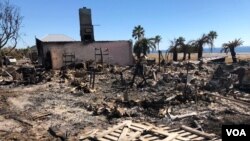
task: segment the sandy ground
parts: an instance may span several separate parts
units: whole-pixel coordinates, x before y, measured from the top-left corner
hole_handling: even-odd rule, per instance
[[[87,97],[82,97],[71,95],[68,88],[61,88],[65,87],[57,83],[46,83],[48,84],[30,85],[32,86],[12,88],[12,90],[0,89],[1,94],[0,127],[0,140],[11,140],[15,139],[22,140],[52,140],[53,138],[48,132],[49,127],[53,127],[64,130],[62,132],[70,132],[71,136],[76,136],[76,130],[78,135],[88,124],[94,127],[99,124],[99,126],[104,126],[102,121],[105,121],[105,117],[99,116],[92,116],[91,112],[89,112],[85,109],[81,107],[81,102],[85,101]],[[38,115],[49,114],[49,115],[44,117],[35,119]]]

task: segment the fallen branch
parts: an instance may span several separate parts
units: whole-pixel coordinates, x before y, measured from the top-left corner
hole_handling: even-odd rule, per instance
[[[177,95],[173,95],[173,96],[167,98],[165,101],[170,101],[174,99],[174,97],[175,99]]]
[[[44,117],[51,115],[53,114],[49,113],[46,113],[44,114],[38,115],[33,117],[33,121],[34,120]]]
[[[210,134],[203,132],[200,131],[192,128],[190,127],[188,127],[184,125],[182,125],[181,128],[182,129],[186,131],[190,132],[203,137],[208,138],[206,139],[211,139],[215,138],[215,134]]]
[[[4,71],[7,75],[13,79],[13,77],[8,71]]]
[[[33,124],[29,123],[29,122],[19,118],[15,117],[11,116],[13,117],[10,117],[10,118],[15,120],[23,124],[33,127]]]
[[[197,113],[195,112],[190,113],[181,115],[178,115],[174,116],[169,114],[172,120],[175,120],[184,118],[197,115]]]
[[[196,123],[197,128],[195,128],[199,130],[200,129],[203,133],[204,131],[201,125],[195,120],[194,121],[195,125]]]
[[[244,102],[250,103],[250,99],[249,98],[237,97],[236,95],[236,99]]]
[[[217,97],[221,98],[232,101],[238,103],[250,106],[250,103],[243,101],[238,100],[229,98],[223,96],[210,93],[206,93],[206,94]]]
[[[184,118],[192,116],[197,115],[197,112],[187,113],[189,114],[177,115],[173,115],[169,114],[171,113],[171,107],[168,108],[168,112],[167,112],[169,117],[170,117],[171,120],[175,120]]]
[[[10,131],[8,131],[0,129],[0,132],[6,132],[6,133]]]

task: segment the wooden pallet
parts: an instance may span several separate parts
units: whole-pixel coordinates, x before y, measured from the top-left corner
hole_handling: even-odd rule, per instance
[[[87,136],[84,138],[82,138],[82,140],[87,139],[91,140],[104,141],[197,141],[214,140],[215,136],[214,134],[208,134],[192,128],[185,126],[181,126],[181,128],[175,129],[173,129],[169,127],[164,125],[160,125],[157,127],[151,124],[147,123],[137,123],[130,121],[126,121],[107,129],[108,130],[102,132],[96,133],[93,135]]]

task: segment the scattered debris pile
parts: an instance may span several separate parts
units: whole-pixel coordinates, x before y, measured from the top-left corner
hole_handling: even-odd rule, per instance
[[[122,140],[124,137],[132,139],[143,140],[147,139],[170,140],[184,140],[183,135],[187,136],[186,140],[213,140],[215,136],[211,136],[204,132],[213,133],[220,137],[221,125],[233,123],[238,124],[250,122],[249,116],[250,116],[249,108],[250,98],[249,90],[250,74],[248,63],[231,65],[210,63],[204,64],[196,61],[182,62],[174,62],[159,66],[153,63],[144,61],[128,67],[111,66],[103,64],[96,66],[93,63],[74,65],[57,70],[51,70],[49,71],[39,67],[29,66],[2,68],[0,74],[0,139],[7,140],[14,140],[13,136],[25,140],[29,138],[40,140],[52,140],[53,138],[75,140],[84,134],[82,139],[99,140]],[[108,132],[97,132],[122,121],[126,121],[107,130]],[[168,126],[159,126],[163,124]],[[93,131],[88,134],[87,131]],[[137,121],[137,123],[129,121]]]
[[[25,66],[19,66],[21,67],[16,66],[12,66],[0,69],[0,85],[4,85],[15,84],[15,86],[22,84],[28,85],[31,84],[36,84],[40,82],[47,82],[51,80],[52,75],[50,71],[46,71],[44,68],[37,66],[37,67],[29,65]]]
[[[179,128],[174,129],[169,127],[165,125],[161,125],[155,126],[153,124],[147,123],[139,123],[128,120],[111,127],[104,131],[99,132],[96,130],[91,131],[87,134],[80,137],[80,140],[93,140],[120,141],[133,141],[131,140],[146,141],[144,140],[151,141],[155,140],[164,141],[170,141],[174,140],[183,141],[192,141],[190,140],[200,141],[211,140],[216,141],[216,135],[207,133],[185,126],[184,125]]]

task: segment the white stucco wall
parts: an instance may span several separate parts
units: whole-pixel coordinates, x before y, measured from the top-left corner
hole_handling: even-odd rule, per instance
[[[76,62],[84,62],[88,60],[94,60],[95,58],[95,48],[102,48],[103,51],[107,49],[109,50],[109,56],[103,56],[104,62],[112,64],[122,65],[120,66],[130,65],[133,63],[132,48],[132,44],[128,41],[105,41],[103,42],[99,41],[101,42],[96,42],[88,44],[82,44],[81,42],[63,43],[44,43],[43,47],[44,49],[44,53],[46,56],[46,52],[49,51],[51,52],[52,64],[53,69],[60,69],[63,65],[63,61],[62,59],[63,53],[72,54],[70,53],[75,54],[76,60]],[[100,59],[100,55],[99,57],[98,55],[97,60]]]

